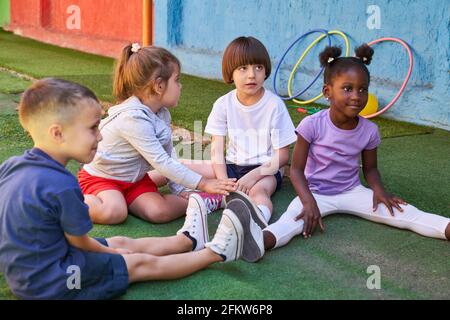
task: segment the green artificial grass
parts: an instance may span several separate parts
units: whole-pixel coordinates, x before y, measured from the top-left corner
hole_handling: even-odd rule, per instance
[[[61,78],[81,83],[93,89],[101,100],[112,101],[111,90],[113,63],[113,59],[84,53],[77,51],[46,44],[25,38],[16,36],[11,33],[0,30],[0,41],[2,49],[0,51],[0,66],[15,70],[15,71],[29,75],[36,78],[53,77]]]
[[[257,264],[249,264],[242,262],[227,264],[217,264],[188,278],[174,281],[157,281],[132,285],[123,299],[365,299],[380,298],[409,299],[446,298],[449,281],[447,277],[448,244],[437,240],[422,238],[416,235],[347,216],[336,216],[325,219],[326,233],[317,235],[308,241],[299,238],[292,241],[288,246],[268,253],[264,259]],[[124,225],[110,227],[97,225],[91,235],[100,236],[126,235],[134,237],[171,235],[181,226],[181,220],[170,224],[153,226],[134,218],[130,217]],[[374,264],[380,266],[382,273],[382,290],[369,291],[365,286],[367,266]],[[219,213],[215,213],[210,220],[212,234],[218,221]],[[0,282],[2,298],[11,298],[10,292]],[[279,203],[282,199],[279,194],[273,199]],[[283,191],[293,193],[289,189]],[[289,188],[285,182],[285,189]]]
[[[13,75],[7,72],[3,71],[0,70],[0,93],[9,94],[15,94],[22,93],[31,83],[31,81],[25,80],[16,76]]]
[[[241,261],[225,264],[215,264],[202,271],[183,279],[171,281],[154,281],[132,285],[126,294],[120,299],[434,299],[447,299],[450,293],[449,252],[448,242],[421,237],[413,233],[380,225],[350,216],[337,215],[325,218],[326,233],[317,232],[310,240],[297,238],[284,247],[267,253],[263,260],[255,264],[249,264]],[[450,153],[450,132],[379,118],[375,118],[384,139],[379,149],[379,167],[387,189],[424,210],[450,216],[450,163],[447,158]],[[102,100],[112,101],[111,88],[112,59],[104,58],[40,43],[27,39],[21,38],[0,30],[0,65],[38,78],[55,76],[79,82],[92,88]],[[229,91],[231,87],[220,82],[184,75],[181,80],[183,85],[183,93],[178,107],[172,110],[173,124],[194,130],[194,121],[202,121],[203,128],[213,103],[218,97]],[[19,124],[15,110],[23,84],[0,73],[0,163],[32,146],[31,141]],[[117,235],[136,237],[173,235],[183,223],[183,219],[161,225],[154,225],[130,216],[125,223],[117,226],[95,226],[90,235],[106,237]],[[289,181],[285,179],[282,190],[273,196],[274,208],[273,222],[277,219],[296,195]],[[365,284],[369,275],[365,272],[370,265],[378,265],[381,270],[381,290],[368,290]],[[0,299],[14,299],[6,284],[4,277],[0,274]],[[210,236],[214,233],[221,215],[218,211],[209,218]],[[292,108],[288,109],[296,125],[304,116]],[[70,162],[68,168],[75,175],[78,163]]]
[[[25,80],[8,72],[0,70],[0,115],[5,114],[15,114],[18,103],[20,100],[20,95],[31,83],[31,81]]]
[[[0,115],[5,114],[13,114],[17,113],[16,108],[17,110],[18,103],[20,100],[20,95],[18,94],[5,94],[0,92]]]
[[[450,254],[448,242],[422,237],[411,232],[380,225],[354,217],[343,215],[336,215],[323,219],[327,230],[323,235],[319,231],[309,241],[298,237],[284,247],[267,253],[263,260],[253,265],[242,261],[225,264],[217,264],[184,279],[169,281],[154,281],[132,285],[122,299],[443,299],[448,298],[450,283],[448,264]],[[442,130],[435,130],[433,134],[384,139],[379,150],[379,165],[387,190],[400,196],[423,210],[450,216],[450,199],[447,194],[450,189],[450,164],[444,155],[450,154],[450,133]],[[117,226],[95,226],[90,235],[105,237],[123,235],[132,237],[161,236],[173,235],[182,225],[183,219],[161,225],[154,225],[130,216],[125,223]],[[31,147],[32,143],[21,128],[15,114],[0,115],[0,162]],[[273,222],[277,219],[296,195],[288,179],[284,179],[283,189],[273,196],[274,208]],[[366,288],[367,269],[372,264],[381,268],[381,290],[370,290]],[[14,299],[3,278],[0,274],[0,299]],[[218,211],[209,217],[209,229],[212,237],[221,216]],[[77,163],[71,162],[68,169],[75,174],[78,167]]]
[[[411,232],[380,225],[351,216],[337,215],[323,219],[327,230],[324,234],[317,232],[315,236],[308,240],[297,238],[284,247],[267,253],[264,259],[255,265],[240,261],[236,263],[214,265],[190,277],[174,281],[159,281],[133,285],[122,299],[415,299],[448,298],[450,283],[448,242],[422,237]],[[439,213],[450,217],[450,200],[447,193],[450,188],[450,162],[441,155],[450,154],[450,133],[438,129],[434,134],[405,137],[383,140],[379,152],[380,169],[387,189],[426,211]],[[129,230],[134,236],[163,235],[173,234],[182,224],[182,219],[163,225],[151,225],[130,216],[125,225],[114,227],[96,226],[92,235],[109,236],[123,234]],[[273,197],[274,207],[273,221],[277,219],[296,195],[288,179],[286,179],[281,190]],[[381,290],[368,290],[366,286],[368,275],[366,271],[370,265],[379,265],[382,277]],[[214,234],[221,214],[215,213],[210,218],[210,235]]]

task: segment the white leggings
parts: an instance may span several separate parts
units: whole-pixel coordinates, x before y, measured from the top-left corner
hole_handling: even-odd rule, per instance
[[[392,226],[403,229],[408,229],[424,236],[442,239],[446,239],[445,234],[445,230],[450,221],[450,219],[439,215],[424,212],[411,205],[400,205],[404,211],[400,212],[395,208],[393,217],[387,208],[384,204],[379,204],[378,209],[373,213],[373,191],[361,185],[350,190],[337,195],[327,195],[313,194],[321,213],[322,217],[335,213],[348,213],[372,221]],[[301,213],[303,206],[298,196],[290,204],[285,213],[281,216],[279,220],[265,228],[275,236],[276,240],[275,248],[287,244],[293,237],[302,233],[304,221],[302,220],[295,221],[294,218]]]

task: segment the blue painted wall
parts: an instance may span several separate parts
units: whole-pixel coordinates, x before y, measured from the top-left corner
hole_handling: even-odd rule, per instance
[[[450,6],[448,0],[387,0],[367,1],[341,0],[272,0],[157,0],[155,4],[155,44],[168,48],[179,57],[183,65],[183,72],[207,78],[221,79],[221,59],[223,50],[230,41],[241,35],[251,35],[261,40],[266,46],[271,57],[274,69],[285,50],[293,40],[308,30],[318,28],[342,30],[350,36],[351,50],[361,43],[388,36],[401,38],[412,47],[414,59],[414,69],[406,90],[394,106],[383,116],[420,124],[425,124],[450,130]],[[408,62],[406,52],[399,44],[386,42],[376,46],[373,62],[369,67],[372,75],[371,90],[377,96],[382,106],[394,96],[407,72]],[[325,45],[324,40],[312,50],[300,67],[294,83],[294,92],[302,89],[319,70],[318,55]],[[290,71],[304,48],[319,35],[310,35],[292,50],[283,64],[277,88],[285,94]],[[369,29],[368,20],[373,21],[373,11],[367,13],[369,6],[375,4],[380,8],[380,29]],[[321,89],[322,81],[318,81],[302,98],[314,97]],[[340,38],[333,37],[333,44],[344,44]],[[272,77],[265,82],[267,87],[272,88]]]

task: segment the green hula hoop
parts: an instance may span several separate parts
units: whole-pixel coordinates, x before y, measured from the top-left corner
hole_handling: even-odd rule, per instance
[[[322,34],[313,41],[305,50],[302,54],[294,67],[291,72],[288,82],[288,92],[289,96],[292,96],[292,82],[295,73],[298,67],[310,50],[327,35]],[[340,36],[344,39],[346,48],[345,52],[345,56],[349,56],[350,47],[348,39],[346,35],[342,32],[338,30],[333,30],[328,32],[328,34],[336,34]],[[323,96],[323,93],[320,93],[319,95],[309,100],[304,101],[293,99],[294,102],[303,105],[311,103],[317,100]]]

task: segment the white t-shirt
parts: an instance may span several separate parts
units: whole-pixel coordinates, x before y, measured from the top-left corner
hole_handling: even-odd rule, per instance
[[[263,96],[255,105],[246,106],[240,103],[237,97],[237,91],[234,90],[219,98],[214,104],[206,125],[205,132],[213,135],[224,136],[228,136],[228,145],[226,155],[227,163],[233,163],[239,165],[260,165],[271,160],[274,150],[282,148],[291,144],[296,141],[295,129],[285,105],[281,99],[266,88]]]

